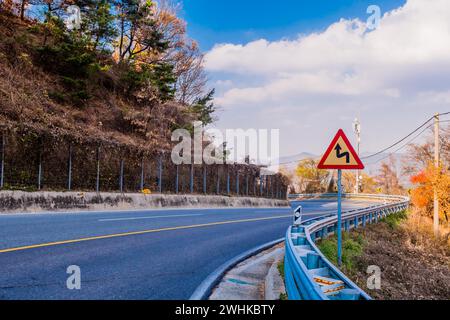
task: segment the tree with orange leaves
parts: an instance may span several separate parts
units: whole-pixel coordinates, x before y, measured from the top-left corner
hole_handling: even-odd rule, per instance
[[[440,218],[442,222],[449,223],[450,205],[450,172],[444,168],[435,168],[433,164],[430,163],[426,169],[411,177],[411,182],[417,187],[411,191],[411,198],[413,205],[417,208],[424,214],[430,217],[433,215],[434,187],[437,190],[440,207]]]

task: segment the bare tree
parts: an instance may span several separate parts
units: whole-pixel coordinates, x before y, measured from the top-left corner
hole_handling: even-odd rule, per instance
[[[205,95],[207,79],[204,69],[204,55],[200,52],[198,44],[187,36],[186,26],[186,22],[177,16],[180,9],[180,5],[168,0],[160,1],[156,16],[156,21],[158,28],[168,42],[168,50],[158,59],[171,63],[174,67],[174,72],[177,78],[177,81],[175,86],[177,91],[176,98],[181,104],[190,105],[198,99]]]
[[[403,173],[410,175],[416,174],[420,170],[428,166],[428,164],[434,161],[434,133],[431,129],[424,143],[420,144],[410,144],[408,147],[408,151],[404,161],[405,165],[403,167]],[[439,137],[440,137],[440,154],[442,163],[445,168],[450,168],[450,126],[446,126],[441,129]]]
[[[394,158],[391,156],[388,162],[383,162],[379,171],[379,173],[376,177],[376,181],[380,186],[383,193],[388,194],[401,194],[404,192],[404,188],[400,185],[396,167],[396,163]]]

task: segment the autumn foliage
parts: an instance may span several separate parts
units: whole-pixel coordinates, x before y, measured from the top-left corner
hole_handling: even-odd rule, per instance
[[[415,187],[411,192],[411,198],[413,205],[421,211],[424,215],[432,216],[434,201],[434,193],[435,187],[437,192],[440,206],[440,220],[448,223],[450,206],[450,176],[449,171],[442,168],[435,168],[431,163],[422,171],[411,177],[411,182]]]

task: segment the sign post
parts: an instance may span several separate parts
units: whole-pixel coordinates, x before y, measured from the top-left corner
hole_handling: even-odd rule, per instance
[[[318,166],[319,169],[338,169],[338,195],[337,226],[336,231],[338,242],[337,253],[338,257],[337,258],[340,267],[342,263],[342,197],[343,193],[342,186],[342,170],[363,170],[364,166],[358,155],[355,151],[342,129],[338,131],[338,132],[322,158]]]
[[[337,242],[338,240],[337,248],[338,262],[339,268],[342,264],[342,180],[342,169],[338,169],[338,207],[337,236]]]

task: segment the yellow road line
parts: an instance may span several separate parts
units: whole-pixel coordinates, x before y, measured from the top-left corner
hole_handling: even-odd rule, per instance
[[[262,218],[258,218],[238,220],[233,220],[193,225],[173,227],[140,231],[123,233],[100,236],[89,237],[77,239],[61,241],[39,244],[19,247],[0,250],[0,253],[4,253],[27,250],[31,249],[54,246],[68,244],[90,241],[97,240],[114,238],[121,237],[154,233],[187,229],[200,228],[205,227],[240,223],[261,221],[270,220],[280,219],[285,218],[292,217],[292,215],[287,215],[283,216],[275,216]]]

